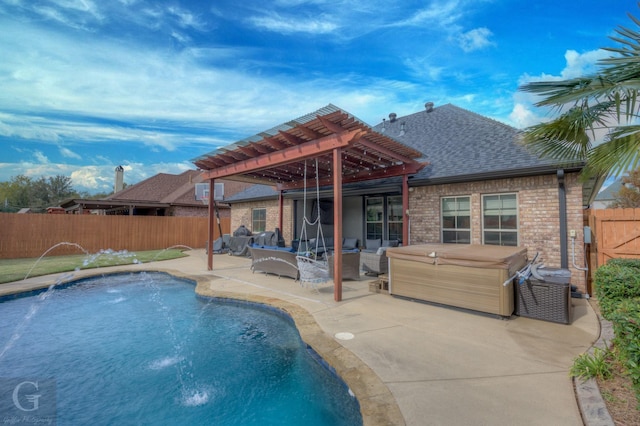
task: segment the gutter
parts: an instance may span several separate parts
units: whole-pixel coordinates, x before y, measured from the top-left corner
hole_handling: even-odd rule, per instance
[[[568,235],[567,226],[567,215],[566,190],[564,180],[565,173],[564,169],[557,169],[558,189],[559,213],[559,227],[561,268],[568,269],[568,248],[567,233]]]
[[[469,182],[496,179],[514,178],[544,175],[556,174],[558,170],[556,166],[541,166],[524,169],[518,169],[504,170],[452,176],[446,176],[434,178],[424,178],[410,177],[410,186],[422,186]],[[582,170],[583,165],[567,166],[564,172],[578,172]]]

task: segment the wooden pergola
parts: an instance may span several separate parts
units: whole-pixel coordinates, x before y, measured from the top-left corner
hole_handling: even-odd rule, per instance
[[[204,179],[209,180],[210,194],[214,194],[214,180],[223,178],[275,186],[279,192],[279,215],[278,226],[282,230],[283,220],[283,191],[304,188],[305,160],[318,159],[317,172],[320,186],[332,186],[334,202],[334,241],[342,241],[342,184],[391,177],[403,176],[402,194],[403,204],[403,241],[408,241],[408,178],[429,163],[416,161],[424,154],[382,133],[374,131],[365,123],[337,107],[329,105],[317,111],[196,158],[193,162],[203,173]],[[334,300],[342,301],[342,252],[341,243],[334,246]],[[212,244],[215,224],[214,199],[209,197],[208,269],[213,270]]]

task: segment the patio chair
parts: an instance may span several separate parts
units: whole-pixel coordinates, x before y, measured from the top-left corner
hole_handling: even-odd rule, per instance
[[[379,275],[388,273],[388,258],[386,254],[386,248],[391,247],[396,247],[400,244],[398,240],[367,240],[367,247],[362,252],[360,258],[360,268],[367,274],[372,274]]]

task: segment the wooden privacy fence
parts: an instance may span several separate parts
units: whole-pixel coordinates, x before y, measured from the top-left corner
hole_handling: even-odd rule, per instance
[[[183,245],[193,248],[204,248],[207,240],[208,217],[179,217],[80,215],[18,214],[0,213],[0,258],[25,258],[38,257],[55,245],[62,242],[76,243],[92,254],[102,249],[138,251],[163,249],[176,245]],[[81,254],[77,247],[64,245],[52,250],[51,255]],[[230,218],[220,218],[222,234],[230,232]],[[220,237],[217,225],[214,230],[215,238]]]
[[[589,226],[591,227],[593,238],[591,245],[591,253],[596,255],[596,263],[594,270],[603,265],[611,258],[640,258],[640,208],[630,208],[626,209],[605,209],[591,210],[589,217]]]

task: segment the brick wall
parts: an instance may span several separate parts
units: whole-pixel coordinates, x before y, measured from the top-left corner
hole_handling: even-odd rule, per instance
[[[278,200],[274,200],[238,203],[234,203],[231,210],[231,233],[241,225],[245,225],[250,231],[252,227],[252,210],[255,208],[266,208],[267,215],[266,222],[266,230],[273,231],[278,225],[278,217],[279,213]],[[283,207],[283,228],[281,231],[287,244],[290,245],[293,238],[293,200],[284,200]]]
[[[519,245],[528,248],[528,254],[531,259],[536,252],[540,252],[540,259],[549,267],[560,267],[559,205],[558,194],[558,183],[556,175],[548,175],[514,179],[504,179],[445,185],[417,187],[410,188],[410,244],[437,243],[441,242],[440,229],[440,198],[446,196],[470,196],[472,212],[472,244],[482,244],[482,194],[516,193],[518,201],[519,227]],[[578,180],[577,174],[567,174],[565,178],[567,205],[568,230],[576,230],[575,250],[572,250],[572,239],[567,236],[569,268],[572,274],[572,281],[581,291],[586,292],[586,274],[573,266],[573,257],[578,268],[584,266],[582,187]],[[233,204],[231,212],[231,233],[242,224],[251,229],[251,209],[256,208],[267,208],[267,230],[272,230],[277,226],[278,216],[278,205],[277,200]],[[285,200],[284,207],[283,236],[289,245],[293,235],[292,200]]]
[[[208,207],[206,206],[201,207],[189,206],[174,206],[169,209],[168,216],[185,217],[208,217]]]
[[[560,267],[559,205],[558,194],[558,183],[556,175],[548,175],[514,179],[507,179],[411,188],[410,199],[410,244],[435,243],[441,242],[440,229],[440,198],[446,196],[470,196],[471,202],[472,244],[482,244],[482,194],[517,193],[519,221],[519,245],[527,247],[530,259],[539,251],[541,260],[549,267]],[[569,266],[572,273],[572,283],[576,285],[584,292],[586,288],[585,273],[571,266],[574,252],[576,265],[580,267],[584,265],[582,190],[577,174],[568,174],[565,178],[567,205],[568,230],[576,230],[575,251],[572,251],[572,239],[568,238],[568,252]]]

